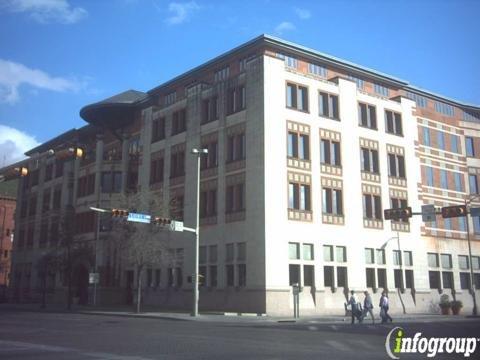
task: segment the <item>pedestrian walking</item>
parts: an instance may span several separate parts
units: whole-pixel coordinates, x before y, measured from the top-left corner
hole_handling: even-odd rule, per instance
[[[389,319],[390,322],[392,322],[392,319],[388,313],[389,307],[389,300],[387,295],[385,291],[383,291],[380,300],[380,304],[379,304],[381,311],[380,309],[380,314],[382,319],[382,323],[386,323]]]
[[[365,295],[363,307],[362,322],[363,320],[367,314],[367,313],[370,314],[372,321],[373,324],[375,324],[375,321],[373,311],[373,304],[371,296],[368,291],[364,291],[364,295]]]
[[[361,312],[359,308],[360,304],[353,290],[350,291],[351,295],[349,300],[347,304],[351,306],[351,324],[354,324],[355,320],[356,317],[359,322],[361,322],[361,320],[360,316]]]

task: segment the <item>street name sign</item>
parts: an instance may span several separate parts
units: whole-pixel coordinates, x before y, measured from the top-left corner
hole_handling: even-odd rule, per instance
[[[127,221],[143,223],[145,223],[149,224],[151,221],[151,215],[138,213],[132,213],[130,212],[128,216]]]

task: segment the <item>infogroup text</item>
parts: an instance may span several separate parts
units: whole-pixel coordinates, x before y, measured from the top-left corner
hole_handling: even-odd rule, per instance
[[[412,337],[405,337],[405,331],[400,327],[394,327],[388,334],[385,343],[386,353],[393,359],[400,359],[399,355],[403,353],[411,353],[426,354],[427,357],[431,358],[440,353],[454,354],[463,354],[464,357],[470,357],[475,351],[480,338],[470,337],[466,338],[442,337],[422,337],[422,333],[418,332]]]

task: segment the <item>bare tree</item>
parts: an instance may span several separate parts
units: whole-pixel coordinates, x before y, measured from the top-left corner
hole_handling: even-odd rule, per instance
[[[170,262],[167,244],[162,239],[161,232],[166,230],[154,224],[130,222],[124,218],[114,220],[112,230],[109,236],[119,254],[123,264],[136,270],[137,290],[137,302],[136,309],[137,313],[141,311],[142,291],[143,286],[142,281],[143,274],[146,268],[156,266]],[[128,193],[124,195],[120,203],[122,208],[132,212],[147,214],[154,216],[164,216],[161,208],[155,199],[151,197],[151,193],[141,192],[135,193]]]
[[[63,268],[63,258],[59,254],[57,250],[53,250],[46,253],[37,261],[36,266],[42,280],[41,290],[42,294],[42,299],[41,308],[45,308],[46,306],[47,280],[49,276],[56,273]]]

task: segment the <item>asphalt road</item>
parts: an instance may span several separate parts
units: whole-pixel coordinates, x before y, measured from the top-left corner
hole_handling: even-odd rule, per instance
[[[425,336],[480,337],[480,322],[472,320],[460,322],[449,321],[445,322],[379,325],[327,324],[313,321],[297,324],[269,322],[224,322],[180,321],[160,319],[146,319],[65,313],[48,313],[0,311],[0,359],[44,359],[53,360],[94,359],[117,360],[178,359],[374,359],[388,359],[385,349],[386,334],[395,326],[402,326],[407,334],[412,335],[419,330]],[[427,359],[426,355],[413,355],[401,354],[401,358]],[[480,358],[480,342],[479,348],[470,358]],[[442,358],[464,358],[449,355]]]

